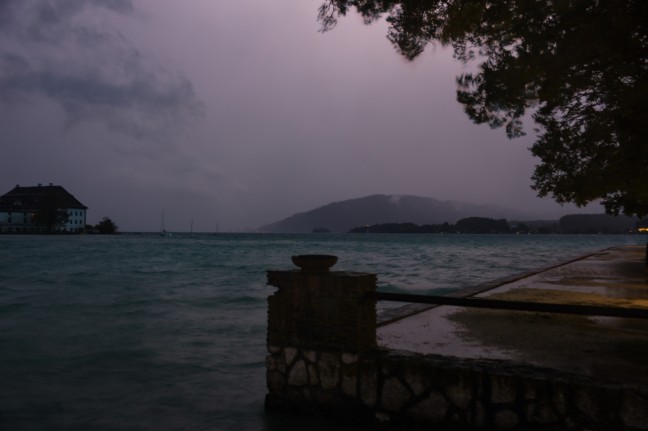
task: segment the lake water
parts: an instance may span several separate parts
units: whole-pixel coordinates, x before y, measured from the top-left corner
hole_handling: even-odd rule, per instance
[[[329,429],[333,426],[317,420],[265,414],[265,372],[266,299],[275,289],[266,285],[266,269],[291,269],[290,255],[311,253],[339,255],[335,269],[378,273],[380,290],[419,293],[442,293],[550,264],[609,246],[646,243],[644,236],[496,235],[265,235],[261,234],[177,235],[165,238],[150,234],[111,236],[0,236],[0,430],[244,430]]]

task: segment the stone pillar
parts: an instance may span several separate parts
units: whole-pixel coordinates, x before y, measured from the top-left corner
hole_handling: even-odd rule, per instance
[[[376,275],[364,273],[325,271],[288,270],[286,271],[267,271],[268,284],[279,288],[276,292],[268,298],[268,327],[267,342],[269,348],[293,347],[303,349],[334,351],[355,353],[376,347],[376,301],[365,297],[367,293],[376,291]]]
[[[338,416],[348,414],[353,417],[366,414],[367,410],[359,395],[366,392],[375,399],[375,372],[368,383],[363,382],[360,371],[376,367],[365,367],[367,360],[364,356],[373,354],[376,343],[376,301],[366,297],[367,293],[376,292],[376,278],[374,274],[343,272],[297,270],[268,271],[268,284],[279,289],[268,298],[268,324],[267,345],[269,355],[266,360],[268,393],[266,397],[266,408],[273,409],[329,412]]]

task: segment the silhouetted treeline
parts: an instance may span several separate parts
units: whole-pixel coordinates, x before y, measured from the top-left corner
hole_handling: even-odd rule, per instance
[[[620,216],[616,217],[605,214],[581,214],[564,216],[557,221],[543,221],[509,222],[505,219],[495,219],[479,217],[470,217],[459,220],[455,225],[450,223],[417,225],[413,223],[388,223],[362,226],[351,229],[349,233],[414,233],[451,234],[455,233],[464,234],[468,233],[475,234],[504,234],[509,233],[532,234],[617,234],[636,233],[638,226],[644,226],[646,222],[633,217]]]
[[[477,217],[470,217],[459,220],[456,224],[442,223],[444,224],[435,224],[417,225],[413,223],[392,223],[371,225],[359,227],[350,230],[350,233],[448,233],[511,233],[511,229],[506,219],[496,219]]]
[[[577,215],[571,215],[563,216],[559,221],[560,229],[561,233],[570,234],[616,234],[629,233],[638,227],[639,221],[636,217],[616,216],[605,214],[579,214]]]

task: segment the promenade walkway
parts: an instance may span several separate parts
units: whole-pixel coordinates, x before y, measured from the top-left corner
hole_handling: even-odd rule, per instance
[[[378,331],[378,344],[382,347],[425,354],[510,361],[591,376],[601,381],[648,384],[648,319],[634,319],[501,310],[473,309],[451,306],[437,306],[380,327]],[[648,308],[648,275],[645,264],[646,247],[642,246],[622,246],[595,253],[577,260],[526,276],[480,293],[474,296],[497,299],[636,308]]]

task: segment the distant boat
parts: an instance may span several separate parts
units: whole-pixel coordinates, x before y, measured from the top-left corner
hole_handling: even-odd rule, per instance
[[[165,237],[170,237],[171,235],[165,228],[165,223],[164,212],[162,211],[161,215],[161,219],[160,236]]]
[[[216,224],[216,228],[214,233],[212,234],[214,235],[218,235],[219,231],[219,226],[218,221]]]
[[[191,219],[190,228],[190,233],[189,231],[190,236],[193,236],[193,227],[194,221],[195,220]]]

